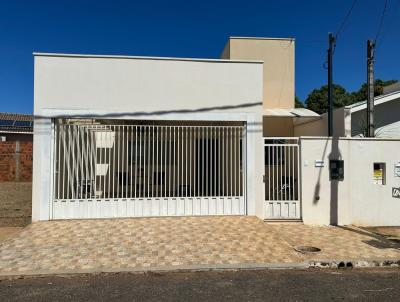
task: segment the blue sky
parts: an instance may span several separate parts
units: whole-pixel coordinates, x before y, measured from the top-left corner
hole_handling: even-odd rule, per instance
[[[33,51],[48,52],[186,57],[218,58],[228,36],[292,37],[296,39],[296,93],[303,101],[311,90],[326,83],[326,71],[322,67],[326,57],[327,33],[337,31],[351,4],[352,0],[256,1],[212,1],[208,0],[196,1],[154,1],[150,0],[144,1],[87,1],[39,1],[0,0],[0,111],[31,113],[33,106]],[[366,40],[375,37],[385,0],[359,0],[355,7],[342,35],[338,39],[334,60],[334,81],[351,91],[357,89],[366,77],[365,70]],[[389,79],[400,79],[400,0],[389,0],[376,55],[376,78]]]

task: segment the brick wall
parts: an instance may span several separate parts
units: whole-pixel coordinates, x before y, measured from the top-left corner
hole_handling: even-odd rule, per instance
[[[0,142],[0,182],[5,181],[32,181],[32,141],[6,141],[4,142]]]

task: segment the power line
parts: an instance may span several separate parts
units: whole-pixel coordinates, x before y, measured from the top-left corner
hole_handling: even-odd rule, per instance
[[[336,42],[340,34],[342,34],[344,30],[344,28],[355,6],[358,0],[353,0],[352,4],[345,17],[341,23],[341,24],[335,35],[335,40]]]
[[[400,7],[400,0],[397,0],[395,4],[394,3],[394,7],[391,11],[389,8],[390,6],[390,2],[388,2],[389,7],[385,8],[387,12],[392,11],[392,14],[390,20],[386,19],[390,16],[386,13],[385,19],[386,18],[385,26],[381,31],[379,38],[380,42],[378,47],[377,47],[375,47],[375,53],[377,49],[379,47],[380,48],[384,41],[387,33],[392,27],[393,23],[394,20],[397,19],[397,14],[398,10]],[[385,29],[386,26],[386,31]]]
[[[386,11],[387,7],[388,0],[385,0],[385,1],[383,9],[380,20],[378,28],[374,41],[375,41],[375,45],[376,45],[381,32],[382,27],[385,16]]]

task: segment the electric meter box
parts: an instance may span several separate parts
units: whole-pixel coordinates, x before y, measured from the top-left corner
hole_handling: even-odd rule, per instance
[[[330,160],[329,165],[329,170],[330,180],[334,180],[343,181],[344,179],[344,161],[342,160]]]

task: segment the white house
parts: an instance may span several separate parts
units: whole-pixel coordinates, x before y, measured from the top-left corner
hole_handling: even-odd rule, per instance
[[[228,40],[220,59],[199,59],[34,53],[34,144],[32,221],[57,219],[197,215],[254,215],[262,219],[302,221],[311,224],[400,225],[400,204],[394,190],[400,188],[400,141],[395,139],[331,138],[314,136],[325,135],[326,118],[306,109],[294,109],[294,39],[232,37]],[[363,103],[335,111],[336,134],[342,136],[360,133],[358,114],[362,116]],[[376,99],[376,117],[384,122],[377,129],[395,128],[395,116],[390,115],[398,104],[399,93],[395,92]]]
[[[263,63],[259,61],[161,58],[121,56],[72,55],[35,53],[34,114],[33,220],[74,218],[128,217],[178,215],[262,215],[262,125]]]

